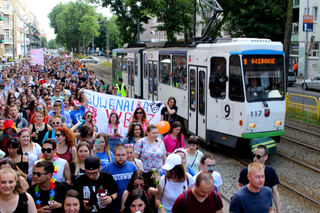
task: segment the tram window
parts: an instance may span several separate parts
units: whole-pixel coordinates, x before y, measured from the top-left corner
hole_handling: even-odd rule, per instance
[[[178,88],[185,90],[187,89],[187,74],[186,70],[187,62],[187,56],[185,55],[172,55],[172,86]]]
[[[162,83],[167,84],[165,85],[170,85],[170,68],[171,62],[170,55],[160,55],[159,58],[160,63],[159,72],[159,82]]]
[[[196,73],[194,69],[191,69],[190,72],[190,110],[195,111],[196,107],[196,92],[195,88],[196,80]]]
[[[153,65],[154,69],[153,70],[153,78],[154,82],[153,83],[154,87],[153,91],[156,96],[157,94],[157,65],[155,62]]]
[[[117,53],[117,71],[122,71],[122,54],[121,53]]]
[[[230,69],[229,73],[229,99],[233,101],[242,102],[244,102],[244,92],[243,88],[242,75],[240,61],[240,57],[237,55],[232,55],[231,57],[230,55],[230,60],[229,65]]]
[[[152,85],[153,81],[152,69],[153,67],[152,66],[152,62],[149,62],[149,67],[148,65],[149,71],[149,76],[148,74],[149,82],[149,93],[151,93],[152,95],[153,89],[153,85],[152,87],[153,83]]]
[[[138,55],[136,52],[135,57],[135,69],[134,70],[135,76],[138,76]]]
[[[225,99],[226,93],[226,59],[223,57],[212,57],[211,60],[211,68],[209,80],[209,84],[210,96],[214,98]]]
[[[128,84],[131,85],[131,79],[132,65],[132,59],[130,60],[129,58],[128,63],[128,68],[127,66],[128,70],[127,69],[128,72]]]
[[[206,84],[205,86],[206,81],[205,77],[205,73],[204,71],[200,71],[199,74],[199,86],[198,84],[199,88],[199,112],[201,115],[205,115],[205,92]]]
[[[145,53],[144,56],[144,78],[147,79],[148,66],[147,53]]]
[[[126,73],[127,71],[127,54],[123,54],[123,62],[122,69],[123,73]]]

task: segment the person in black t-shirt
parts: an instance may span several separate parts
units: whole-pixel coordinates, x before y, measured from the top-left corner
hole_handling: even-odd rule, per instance
[[[46,161],[39,161],[35,166],[33,173],[33,178],[36,184],[32,185],[27,191],[33,198],[36,205],[37,210],[41,209],[41,211],[39,212],[51,210],[52,213],[56,212],[60,212],[64,209],[62,204],[64,200],[64,196],[61,196],[66,193],[68,189],[66,184],[56,181],[52,178],[54,173],[54,167],[53,163]]]
[[[169,97],[168,102],[164,102],[164,106],[161,111],[161,121],[168,121],[170,125],[170,126],[176,121],[176,117],[178,109],[178,107],[176,105],[176,99],[173,97]]]
[[[86,157],[84,164],[85,166],[85,174],[81,175],[78,179],[76,179],[74,183],[73,188],[81,194],[84,200],[86,211],[91,212],[114,212],[113,206],[113,202],[117,197],[118,187],[111,174],[106,172],[101,172],[101,166],[100,159],[96,156],[89,155],[91,156]]]
[[[276,209],[278,213],[281,213],[280,200],[279,191],[278,193],[277,185],[279,182],[279,180],[275,170],[271,166],[265,165],[265,163],[268,158],[268,150],[266,146],[264,145],[258,145],[255,149],[252,156],[253,157],[253,161],[256,162],[260,163],[265,166],[264,167],[265,179],[264,187],[265,186],[269,187],[272,191],[274,203],[275,203]],[[247,175],[248,177],[248,167],[245,167],[241,170],[237,186],[237,190],[238,190],[243,186],[248,184],[249,182]]]

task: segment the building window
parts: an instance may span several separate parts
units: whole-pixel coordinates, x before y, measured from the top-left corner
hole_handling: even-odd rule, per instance
[[[8,39],[10,38],[10,30],[6,30],[5,33],[5,38]]]
[[[301,0],[293,0],[293,6],[299,6],[300,3],[298,2]]]
[[[4,1],[4,7],[5,9],[9,9],[10,5],[9,1]]]
[[[310,14],[309,11],[310,13],[310,8],[305,8],[304,11],[304,15],[309,15]]]
[[[319,42],[314,42],[312,50],[311,56],[315,57],[319,57]]]
[[[317,20],[318,12],[318,7],[313,7],[313,14],[314,22],[318,21]]]

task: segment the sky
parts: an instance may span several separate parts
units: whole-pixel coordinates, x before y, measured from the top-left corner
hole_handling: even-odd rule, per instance
[[[49,23],[49,19],[47,16],[55,5],[61,2],[63,3],[67,3],[71,1],[75,2],[77,0],[25,0],[28,8],[37,18],[38,21],[40,25],[41,32],[41,34],[43,29],[47,37],[47,41],[48,41],[55,38],[54,30],[50,27]],[[107,8],[98,8],[96,11],[103,14],[104,16],[111,17],[112,15],[109,9]]]

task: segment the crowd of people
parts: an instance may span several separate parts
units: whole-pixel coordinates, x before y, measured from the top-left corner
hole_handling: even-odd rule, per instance
[[[160,139],[157,126],[148,122],[146,112],[140,104],[136,105],[127,135],[119,121],[119,116],[114,109],[110,114],[107,123],[102,131],[97,132],[93,118],[93,112],[87,109],[88,101],[83,89],[89,89],[104,93],[126,97],[126,89],[121,78],[116,86],[106,85],[102,80],[98,80],[93,71],[72,60],[58,57],[46,57],[44,66],[38,65],[32,66],[28,59],[6,67],[1,71],[0,84],[0,128],[2,128],[0,157],[0,212],[36,212],[40,213],[57,212],[123,212],[127,213],[172,212],[213,212],[222,213],[223,205],[220,194],[221,176],[215,169],[216,160],[212,154],[203,153],[199,150],[200,140],[194,135],[185,140],[181,123],[176,118],[178,108],[174,97],[170,97],[161,110],[161,119],[169,122],[171,130]],[[272,195],[278,211],[280,212],[279,195],[276,188],[278,181],[275,171],[271,167],[263,166],[267,156],[267,148],[257,146],[253,158],[257,163],[252,164],[241,172],[237,191],[231,201],[230,212],[254,212],[258,209],[268,213],[272,211]],[[258,207],[250,206],[255,199],[263,200]],[[268,172],[266,178],[269,188],[264,187],[264,171]],[[256,198],[250,192],[260,195]]]

